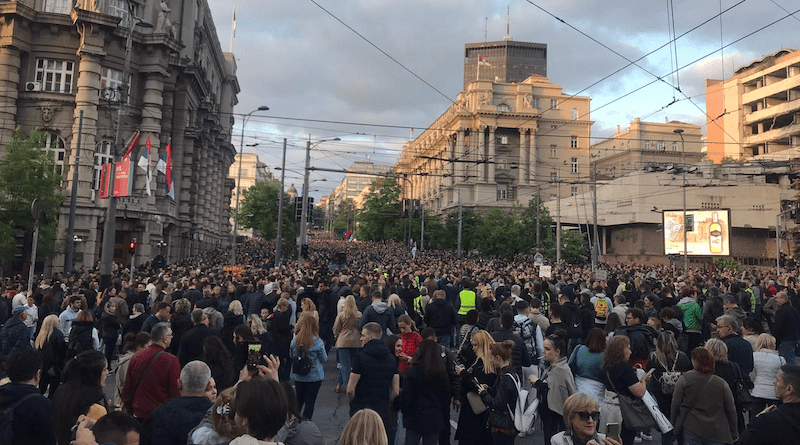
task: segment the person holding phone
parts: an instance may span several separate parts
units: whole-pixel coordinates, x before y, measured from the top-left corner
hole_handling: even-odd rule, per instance
[[[564,401],[563,413],[566,429],[553,436],[550,441],[550,445],[621,445],[619,424],[610,424],[609,436],[596,431],[600,415],[597,399],[593,396],[582,393],[574,393]]]

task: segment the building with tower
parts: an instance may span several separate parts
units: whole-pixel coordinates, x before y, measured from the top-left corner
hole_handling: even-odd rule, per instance
[[[17,125],[26,133],[36,127],[48,133],[45,149],[52,152],[63,174],[62,191],[66,199],[59,215],[58,241],[65,240],[78,140],[80,147],[75,235],[84,241],[75,247],[72,266],[95,267],[100,259],[108,201],[98,194],[102,165],[120,159],[137,130],[141,132],[129,158],[136,164],[149,141],[152,177],[148,194],[144,170],[133,165],[133,194],[117,198],[113,261],[128,265],[127,245],[137,238],[136,265],[151,259],[161,250],[169,261],[229,242],[231,229],[227,212],[234,183],[227,176],[236,151],[231,142],[232,114],[239,88],[233,55],[222,51],[207,1],[179,2],[172,0],[110,0],[106,2],[63,0],[13,0],[0,2],[2,18],[0,56],[0,148],[9,144]],[[154,167],[168,145],[171,149],[173,192],[167,193],[167,178]],[[52,271],[64,270],[64,257],[51,259]]]
[[[499,83],[520,83],[532,75],[547,77],[547,44],[515,41],[507,37],[502,41],[465,44],[464,75],[464,92],[470,83],[477,80],[495,81]]]

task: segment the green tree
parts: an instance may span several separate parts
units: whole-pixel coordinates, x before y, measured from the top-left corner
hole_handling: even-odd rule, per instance
[[[334,223],[333,223],[335,235],[343,234],[350,230],[354,229],[355,223],[355,215],[356,215],[354,203],[352,199],[346,199],[341,202],[335,212]]]
[[[522,233],[522,226],[519,216],[512,211],[505,211],[501,209],[494,209],[481,219],[475,231],[475,244],[480,251],[488,253],[497,254],[506,257],[510,257],[517,253],[521,252],[521,248],[520,237]]]
[[[404,241],[405,223],[401,216],[401,205],[400,196],[403,189],[394,178],[382,178],[372,182],[369,195],[365,201],[363,207],[356,217],[358,224],[356,235],[360,240],[377,241],[389,240]]]
[[[462,209],[462,251],[470,250],[478,248],[478,229],[481,224],[481,219],[480,215],[470,209]],[[457,248],[458,230],[458,221],[459,217],[457,209],[450,213],[445,220],[446,246],[452,248]]]
[[[565,262],[572,264],[579,263],[587,261],[587,244],[585,236],[582,234],[574,231],[566,230],[562,230],[561,240],[562,242],[562,257]]]
[[[256,230],[260,232],[262,237],[268,239],[275,239],[277,235],[277,229],[279,200],[281,185],[279,180],[258,182],[249,188],[242,191],[243,196],[240,208],[239,222],[242,227]],[[299,224],[294,221],[295,204],[290,202],[288,195],[284,194],[283,231],[283,243],[286,253],[296,245],[296,238],[299,233]]]
[[[47,217],[47,224],[40,226],[37,253],[39,259],[56,254],[61,243],[56,244],[55,235],[58,223],[59,208],[63,200],[63,196],[59,192],[62,176],[57,170],[52,154],[40,149],[45,146],[46,134],[35,129],[25,138],[18,127],[11,142],[5,149],[5,153],[0,161],[0,274],[4,273],[13,259],[16,248],[15,236],[21,232],[34,230],[34,223],[31,213],[31,204],[36,198],[42,211]]]

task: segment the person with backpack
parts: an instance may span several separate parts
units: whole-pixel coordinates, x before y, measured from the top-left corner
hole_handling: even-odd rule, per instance
[[[516,313],[512,327],[512,332],[520,337],[523,341],[530,357],[532,365],[539,365],[543,349],[543,335],[541,330],[538,325],[534,323],[527,315],[529,304],[525,301],[521,299],[514,307]]]
[[[603,292],[603,288],[599,285],[594,288],[595,294],[590,301],[594,308],[595,316],[594,322],[596,327],[603,329],[606,325],[608,320],[608,316],[613,308],[613,304],[610,298]]]
[[[0,386],[0,443],[11,445],[54,445],[56,441],[51,421],[51,401],[45,397],[41,395],[38,388],[42,374],[42,358],[39,349],[27,348],[13,352],[7,361],[7,372],[10,383]]]
[[[565,355],[570,353],[580,342],[583,336],[583,330],[580,309],[571,297],[563,293],[559,294],[558,301],[561,308],[561,320],[564,324],[568,340],[568,351],[564,351]]]
[[[69,335],[69,346],[67,354],[67,360],[72,358],[85,351],[96,350],[100,350],[100,344],[98,332],[94,325],[93,317],[89,311],[81,311],[75,320],[72,324],[72,328]]]
[[[421,342],[418,353],[405,376],[403,386],[400,395],[400,405],[403,415],[403,422],[406,429],[406,445],[418,445],[421,439],[423,445],[436,444],[440,431],[444,428],[449,428],[445,419],[440,413],[449,407],[450,391],[449,377],[445,365],[445,361],[441,356],[441,349],[435,340],[429,339]]]
[[[516,405],[519,394],[515,382],[519,382],[519,375],[511,365],[512,350],[515,346],[513,341],[508,340],[490,344],[490,358],[498,374],[494,384],[491,388],[486,384],[477,384],[477,391],[482,401],[490,409],[488,424],[491,430],[492,445],[513,445],[518,433],[514,425],[513,413],[509,412],[509,407]]]
[[[544,351],[543,358],[550,366],[544,370],[540,379],[533,375],[529,377],[530,384],[537,389],[540,399],[539,412],[541,417],[545,443],[550,443],[551,438],[558,432],[565,429],[563,413],[564,403],[569,396],[577,392],[573,374],[568,364],[566,356],[568,345],[564,332],[559,332],[544,339]]]
[[[328,358],[323,340],[319,339],[319,328],[317,318],[310,316],[302,316],[296,324],[296,334],[290,345],[290,357],[292,361],[291,378],[295,385],[298,403],[298,409],[303,409],[303,417],[312,420],[316,399],[324,377],[323,363],[327,362]]]
[[[652,378],[647,384],[647,388],[657,402],[660,411],[666,416],[670,415],[674,389],[678,378],[684,373],[692,369],[692,364],[687,354],[679,350],[677,342],[672,331],[664,331],[659,336],[656,343],[656,350],[649,356],[646,369],[653,369]],[[674,437],[672,431],[661,435],[662,445],[672,445]]]

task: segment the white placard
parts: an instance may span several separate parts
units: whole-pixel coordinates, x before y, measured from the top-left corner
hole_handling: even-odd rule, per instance
[[[539,267],[539,277],[546,278],[551,278],[551,267],[553,266],[546,266],[544,265]]]

